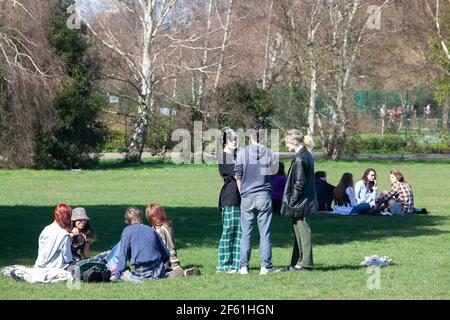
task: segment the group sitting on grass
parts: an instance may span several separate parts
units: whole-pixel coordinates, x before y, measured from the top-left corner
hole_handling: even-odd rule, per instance
[[[405,179],[403,175],[399,170],[393,169],[390,172],[390,179],[391,185],[390,190],[379,193],[376,177],[376,171],[372,168],[367,168],[364,173],[361,180],[354,184],[353,175],[350,173],[344,173],[338,185],[334,187],[327,182],[325,172],[316,172],[316,190],[319,208],[319,212],[327,212],[335,214],[348,215],[369,214],[392,215],[410,215],[415,213],[413,192],[411,186]],[[334,206],[331,205],[333,200]]]
[[[124,221],[127,226],[123,230],[120,241],[112,250],[99,254],[95,258],[105,262],[111,272],[113,280],[139,281],[145,279],[159,279],[190,275],[201,275],[199,268],[183,270],[177,257],[174,235],[171,221],[167,219],[164,209],[157,204],[150,204],[146,210],[146,216],[151,227],[143,224],[143,215],[140,209],[131,207],[126,210],[124,217]],[[95,240],[95,234],[91,226],[89,218],[84,208],[77,208],[73,209],[67,204],[58,204],[54,212],[54,222],[45,228],[40,235],[38,257],[35,263],[35,268],[63,269],[72,272],[77,261],[90,258],[90,246]],[[134,267],[133,273],[128,266],[129,261]]]

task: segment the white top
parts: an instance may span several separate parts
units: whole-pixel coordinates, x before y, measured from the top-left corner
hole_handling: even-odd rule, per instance
[[[357,201],[355,196],[355,192],[353,188],[354,187],[348,187],[346,190],[346,194],[348,195],[350,202],[350,203],[344,206],[335,205],[333,208],[333,213],[337,214],[348,215],[349,215],[352,210],[356,205],[357,207]]]
[[[377,191],[373,190],[375,191],[370,192],[370,191],[365,185],[363,180],[361,180],[356,183],[355,188],[355,194],[357,202],[357,204],[366,203],[370,204],[372,206],[376,205],[375,204],[375,200],[377,199]]]
[[[34,266],[37,268],[58,268],[63,269],[67,267],[69,263],[73,261],[73,257],[71,251],[71,240],[68,232],[59,226],[56,221],[45,227],[41,233],[39,239],[39,247],[38,256]]]

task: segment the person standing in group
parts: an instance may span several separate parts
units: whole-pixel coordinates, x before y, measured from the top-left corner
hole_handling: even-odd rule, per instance
[[[241,199],[234,174],[237,143],[237,135],[231,128],[227,128],[222,131],[222,138],[223,156],[218,166],[219,173],[223,179],[224,183],[219,196],[219,207],[222,217],[222,234],[219,242],[218,253],[218,259],[216,269],[217,272],[235,273],[239,270],[240,256],[241,227],[240,220],[240,205]]]
[[[276,271],[272,264],[272,247],[270,235],[270,228],[272,216],[271,177],[278,171],[278,162],[273,152],[262,144],[263,140],[261,135],[263,130],[255,129],[250,132],[251,144],[238,152],[236,160],[235,171],[235,175],[241,196],[241,226],[242,230],[240,266],[239,273],[244,275],[248,273],[249,262],[251,254],[251,245],[250,241],[253,225],[256,218],[260,237],[260,251],[261,267],[260,274],[263,275]]]
[[[279,162],[279,167],[278,171],[276,175],[272,177],[272,183],[271,181],[272,189],[272,201],[273,213],[278,214],[280,213],[283,195],[287,179],[286,177],[285,168],[284,164],[281,162]]]
[[[311,230],[306,220],[308,215],[317,211],[317,202],[315,189],[314,166],[314,160],[312,155],[307,149],[304,144],[305,136],[299,130],[293,129],[287,131],[285,135],[285,144],[290,152],[295,152],[288,174],[286,187],[284,193],[281,214],[283,216],[292,218],[295,238],[293,251],[289,270],[294,271],[311,270],[313,267],[313,254],[311,236]]]

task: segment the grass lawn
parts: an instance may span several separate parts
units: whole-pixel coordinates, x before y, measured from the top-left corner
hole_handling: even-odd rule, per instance
[[[254,229],[253,248],[249,275],[216,274],[215,269],[218,242],[221,230],[221,219],[217,208],[218,196],[222,182],[215,166],[198,165],[178,166],[150,161],[135,167],[126,167],[116,162],[103,163],[99,169],[79,172],[66,171],[0,170],[0,266],[15,264],[32,265],[37,255],[38,237],[42,229],[52,221],[52,211],[58,202],[86,207],[99,239],[92,247],[93,254],[109,249],[116,243],[124,226],[123,215],[126,208],[133,205],[143,208],[151,202],[158,202],[164,206],[174,223],[179,258],[183,267],[198,266],[204,272],[202,276],[147,282],[137,285],[127,283],[83,284],[80,290],[69,290],[65,284],[44,285],[18,282],[0,275],[0,299],[409,299],[449,299],[450,293],[450,162],[392,161],[327,162],[321,160],[316,163],[316,170],[327,170],[330,183],[336,184],[344,171],[352,172],[357,180],[366,167],[374,167],[378,172],[378,179],[382,189],[388,189],[388,171],[392,168],[400,168],[413,187],[417,207],[425,207],[433,213],[428,216],[398,217],[366,216],[313,216],[309,218],[313,234],[315,268],[314,272],[282,272],[259,277],[258,231]],[[272,226],[273,260],[275,266],[284,267],[289,263],[293,242],[293,234],[289,219],[274,216]],[[365,255],[387,255],[393,259],[392,265],[381,269],[381,289],[367,289],[367,281],[370,276],[359,264]]]

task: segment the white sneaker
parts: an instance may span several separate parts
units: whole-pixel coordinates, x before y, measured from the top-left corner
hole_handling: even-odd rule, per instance
[[[248,272],[248,267],[241,267],[238,272],[238,274],[242,275],[246,275],[250,272]]]
[[[270,268],[262,267],[261,266],[260,275],[266,275],[270,273],[275,273],[281,271],[279,270],[274,267]]]
[[[232,269],[234,270],[230,270],[226,271],[226,273],[233,274],[238,272],[239,271]]]

